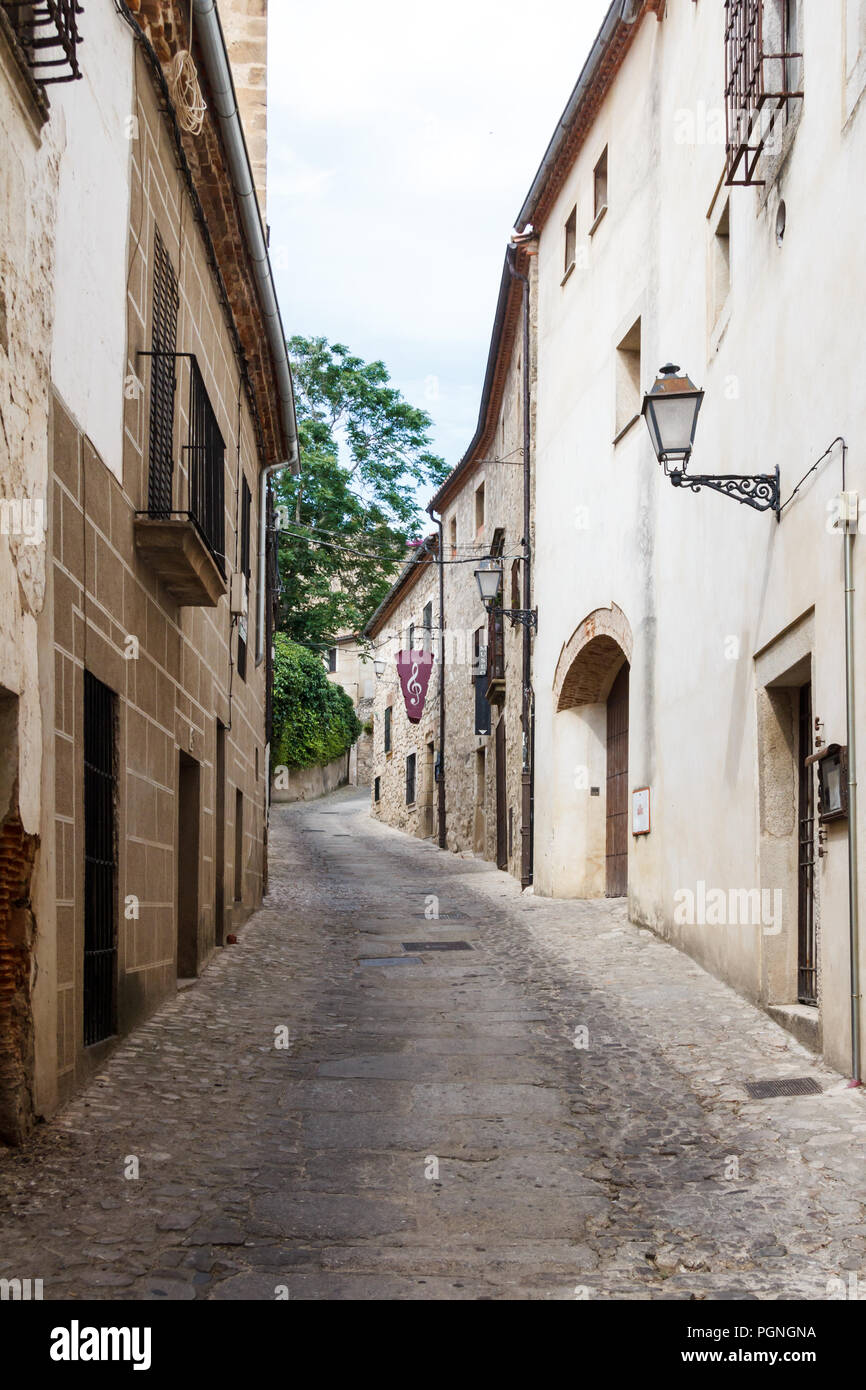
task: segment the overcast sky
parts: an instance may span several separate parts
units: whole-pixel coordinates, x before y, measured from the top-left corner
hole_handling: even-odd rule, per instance
[[[272,0],[269,9],[269,166],[268,213],[278,289],[287,333],[321,334],[369,359],[382,358],[403,394],[434,417],[436,448],[453,467],[474,434],[504,252],[514,220],[608,7],[608,0],[440,0],[433,6],[399,0],[331,0],[306,6],[292,0]]]

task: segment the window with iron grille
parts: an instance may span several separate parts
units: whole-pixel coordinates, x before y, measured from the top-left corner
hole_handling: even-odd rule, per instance
[[[189,425],[187,452],[189,516],[204,539],[221,573],[225,575],[224,533],[225,521],[224,489],[225,445],[195,357],[189,357],[190,370]]]
[[[83,750],[84,772],[84,972],[83,1005],[84,1045],[89,1046],[111,1036],[116,1030],[115,1018],[116,960],[116,882],[117,860],[115,819],[116,811],[115,696],[107,687],[85,670],[83,712],[84,733]]]
[[[374,780],[374,801],[379,803],[381,794],[381,779],[377,776]]]
[[[174,408],[176,383],[175,372],[176,335],[179,304],[178,283],[167,251],[157,229],[154,238],[154,257],[152,298],[150,430],[149,459],[148,510],[151,516],[167,518],[172,513]]]
[[[77,16],[84,12],[77,0],[40,0],[36,3],[16,3],[4,0],[3,7],[26,58],[34,79],[42,85],[46,85],[77,80],[83,75],[79,67],[77,49],[81,39],[78,31]]]
[[[406,804],[410,805],[414,803],[416,798],[416,756],[414,753],[407,756],[406,763]]]
[[[762,155],[770,150],[788,120],[791,102],[802,99],[802,54],[799,50],[799,0],[725,0],[725,80],[727,159],[726,181],[730,185],[762,185],[766,180],[760,177]]]
[[[251,521],[251,491],[245,478],[242,478],[241,484],[240,553],[240,570],[244,577],[248,595],[251,569],[250,563]],[[246,680],[247,672],[247,642],[248,620],[245,614],[238,619],[238,647],[237,670],[241,679]]]

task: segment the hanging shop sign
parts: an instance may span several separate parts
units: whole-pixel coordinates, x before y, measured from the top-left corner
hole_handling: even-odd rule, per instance
[[[409,721],[417,724],[422,717],[434,658],[432,653],[421,650],[397,652],[396,664]]]

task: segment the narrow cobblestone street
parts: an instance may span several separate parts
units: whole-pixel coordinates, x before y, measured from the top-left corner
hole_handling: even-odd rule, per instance
[[[94,1084],[20,1151],[0,1150],[0,1276],[44,1279],[45,1298],[223,1299],[826,1298],[866,1267],[865,1102],[766,1017],[670,947],[628,923],[623,904],[541,901],[486,864],[455,857],[369,820],[366,794],[346,790],[320,801],[272,810],[270,897],[234,946],[222,951],[201,979],[120,1046]],[[824,1094],[756,1102],[742,1088],[747,1079],[815,1077]],[[464,941],[470,950],[423,951],[422,944]],[[425,917],[431,895],[438,897],[439,920]],[[575,1047],[575,1029],[588,1028],[588,1047]]]

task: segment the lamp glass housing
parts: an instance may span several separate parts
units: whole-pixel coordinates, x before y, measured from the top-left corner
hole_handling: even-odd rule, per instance
[[[491,558],[481,561],[478,568],[474,572],[483,604],[487,607],[494,603],[500,590],[503,572],[501,565]]]
[[[663,463],[678,459],[685,468],[693,447],[698,417],[705,393],[697,389],[687,376],[677,376],[678,369],[670,364],[663,368],[650,393],[645,396],[642,413],[645,417],[656,457]]]

